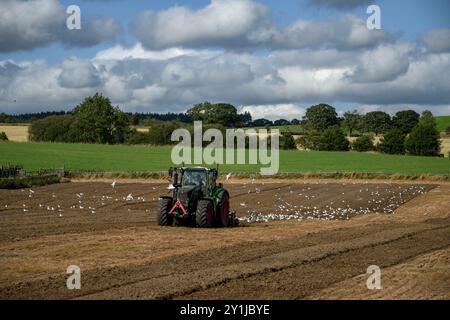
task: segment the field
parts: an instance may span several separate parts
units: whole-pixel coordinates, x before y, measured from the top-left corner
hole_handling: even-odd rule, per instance
[[[19,124],[15,125],[9,124],[0,124],[0,132],[5,132],[7,136],[10,141],[25,142],[29,141],[28,140],[28,125],[23,125]]]
[[[33,143],[0,142],[0,164],[21,164],[28,170],[36,170],[40,168],[54,168],[64,166],[69,170],[91,170],[96,171],[121,172],[166,171],[171,162],[170,157],[171,147],[89,145],[85,144]],[[312,172],[362,172],[379,173],[422,174],[450,174],[450,159],[402,156],[349,152],[318,152],[280,151],[280,172]],[[224,165],[220,167],[222,172],[259,172],[259,165]]]
[[[440,117],[435,117],[438,131],[443,132],[445,132],[446,128],[449,127],[450,127],[450,116],[438,116]]]
[[[155,220],[155,211],[159,195],[167,193],[167,183],[129,183],[120,180],[114,190],[108,182],[74,182],[23,190],[0,190],[0,298],[129,299],[316,299],[341,298],[446,299],[450,299],[450,191],[450,184],[350,181],[273,181],[231,180],[226,182],[231,194],[232,207],[241,219],[241,226],[233,229],[193,229],[181,227],[157,227]],[[382,269],[382,290],[368,290],[366,268],[374,263]],[[66,290],[66,269],[70,264],[81,267],[81,290]]]

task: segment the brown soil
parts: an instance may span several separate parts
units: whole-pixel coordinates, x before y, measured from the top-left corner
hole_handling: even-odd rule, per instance
[[[167,183],[127,183],[119,181],[115,190],[107,182],[77,182],[20,190],[0,190],[0,298],[89,299],[131,299],[328,299],[376,298],[450,299],[450,184],[392,183],[375,183],[360,181],[264,181],[231,183],[227,186],[232,196],[232,206],[243,220],[242,227],[230,229],[193,229],[181,227],[160,228],[156,225],[155,216],[158,197],[167,193]],[[82,290],[67,290],[66,285],[66,267],[77,264],[81,269]],[[374,264],[382,269],[382,290],[367,290],[367,267]],[[264,222],[249,223],[256,220]]]

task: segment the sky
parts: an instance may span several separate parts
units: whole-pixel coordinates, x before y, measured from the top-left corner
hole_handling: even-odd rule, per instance
[[[204,101],[233,103],[241,112],[249,111],[254,118],[285,119],[301,118],[309,106],[320,103],[327,103],[335,106],[339,113],[355,109],[362,113],[380,109],[393,114],[402,109],[430,110],[437,115],[450,115],[450,0],[188,0],[184,1],[138,0],[0,0],[0,112],[13,114],[57,110],[71,110],[87,96],[99,92],[110,98],[113,104],[128,112],[183,112],[193,105]],[[71,5],[78,5],[81,12],[81,30],[68,30],[66,8]],[[370,15],[366,11],[371,4],[380,7],[381,30],[369,30],[366,22]]]

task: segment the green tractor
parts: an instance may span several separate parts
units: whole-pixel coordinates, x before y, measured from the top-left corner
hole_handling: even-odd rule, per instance
[[[172,191],[172,196],[164,196],[160,197],[157,215],[157,221],[160,226],[180,225],[205,228],[210,227],[232,227],[237,225],[239,220],[235,216],[235,212],[230,212],[229,195],[228,191],[224,189],[221,183],[217,184],[218,170],[208,168],[199,167],[195,168],[170,168],[169,172],[172,182],[169,187]]]

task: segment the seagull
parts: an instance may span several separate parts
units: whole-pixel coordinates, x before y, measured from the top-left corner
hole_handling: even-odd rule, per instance
[[[126,200],[129,201],[133,200],[134,199],[131,193],[127,196]]]
[[[111,185],[113,189],[115,188],[116,184],[116,180],[114,180]]]
[[[233,173],[228,173],[226,176],[226,180],[229,180],[232,174]]]

